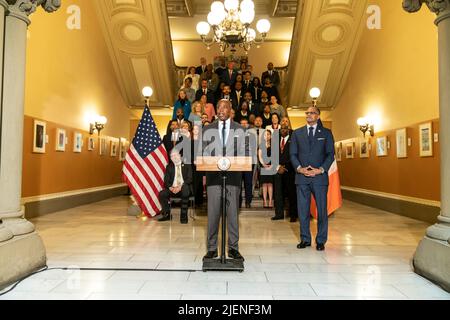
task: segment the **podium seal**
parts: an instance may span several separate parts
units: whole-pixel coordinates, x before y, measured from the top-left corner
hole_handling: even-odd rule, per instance
[[[229,170],[231,166],[231,162],[229,158],[223,157],[219,159],[217,163],[218,169],[222,171],[227,171]]]

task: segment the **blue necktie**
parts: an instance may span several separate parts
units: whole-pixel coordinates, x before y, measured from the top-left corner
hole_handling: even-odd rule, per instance
[[[313,144],[314,134],[314,127],[309,127],[309,131],[308,138],[310,146]]]

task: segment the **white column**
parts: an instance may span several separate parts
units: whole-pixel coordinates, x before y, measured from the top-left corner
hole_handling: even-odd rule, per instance
[[[450,1],[447,1],[447,9],[439,15],[436,21],[438,26],[439,38],[439,65],[440,87],[440,130],[441,152],[441,213],[438,219],[445,230],[441,232],[436,231],[431,228],[429,229],[430,236],[440,239],[450,241],[450,121],[449,117],[450,113]]]
[[[0,61],[3,61],[3,52],[4,44],[3,40],[5,35],[5,26],[4,24],[6,12],[8,8],[8,5],[5,0],[0,0]],[[5,227],[3,223],[0,223],[0,242],[2,242],[10,239],[14,236],[11,231]],[[2,162],[2,154],[3,154],[2,150],[5,150],[3,146],[2,140],[2,136],[0,134],[0,194],[3,183],[3,175],[4,165]],[[3,115],[3,106],[0,100],[0,123],[2,123]],[[0,75],[3,74],[3,65],[4,64],[0,63]],[[3,80],[0,76],[0,89],[2,86]],[[2,203],[2,198],[0,198],[0,203]],[[0,221],[2,221],[1,218],[0,216]],[[1,207],[0,210],[1,213]]]
[[[14,236],[30,233],[34,231],[34,226],[30,222],[23,218],[24,212],[21,201],[22,160],[23,148],[23,133],[25,70],[27,34],[27,28],[30,22],[26,12],[22,11],[17,3],[16,5],[10,6],[5,21],[4,52],[3,79],[2,120],[1,133],[2,147],[1,151],[0,192],[0,216],[6,228],[10,230]]]
[[[450,92],[449,88],[450,80],[450,0],[404,0],[403,5],[404,9],[409,12],[415,12],[420,10],[423,3],[425,3],[431,11],[437,14],[437,18],[434,23],[438,26],[439,48],[439,67],[440,123],[441,177],[441,212],[438,218],[438,223],[428,228],[425,236],[419,244],[413,260],[415,271],[439,284],[448,291],[450,291],[450,245],[450,118]]]
[[[4,55],[0,57],[0,90],[1,104],[0,162],[0,290],[8,285],[41,268],[46,265],[46,257],[45,248],[41,238],[35,231],[35,226],[24,218],[24,210],[21,203],[22,160],[23,146],[24,97],[27,28],[30,23],[28,16],[35,11],[38,6],[42,6],[47,12],[54,12],[60,5],[60,0],[8,0],[7,2],[0,0],[0,52]]]

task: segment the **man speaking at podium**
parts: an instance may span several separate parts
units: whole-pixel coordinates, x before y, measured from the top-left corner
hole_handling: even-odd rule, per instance
[[[217,107],[217,112],[218,120],[204,129],[203,134],[203,156],[208,157],[231,157],[248,155],[248,150],[249,146],[246,142],[244,129],[230,118],[232,106],[229,100],[219,100]],[[221,191],[223,174],[218,172],[207,172],[206,176],[208,220],[207,243],[207,253],[203,259],[212,259],[218,257],[218,234],[221,211]],[[231,259],[236,259],[245,260],[238,250],[239,230],[238,214],[239,198],[239,194],[241,190],[242,172],[226,172],[227,216],[228,242],[228,257]]]

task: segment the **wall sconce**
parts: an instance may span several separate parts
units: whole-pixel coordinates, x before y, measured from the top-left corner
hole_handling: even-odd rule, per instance
[[[107,122],[107,118],[104,116],[97,116],[94,122],[95,123],[90,123],[90,130],[89,132],[91,136],[93,134],[95,130],[97,130],[99,135],[100,135],[101,130],[103,130]]]
[[[147,86],[142,89],[142,95],[144,96],[146,105],[148,108],[149,104],[149,99],[153,94],[153,89],[151,87]]]
[[[362,117],[357,120],[357,124],[359,125],[360,130],[363,134],[364,138],[366,136],[366,132],[369,131],[371,137],[375,136],[374,135],[374,126],[372,121],[370,120],[372,119]]]
[[[315,87],[311,89],[309,93],[311,98],[312,98],[312,102],[314,107],[317,107],[317,101],[321,94],[321,90],[319,88]]]

